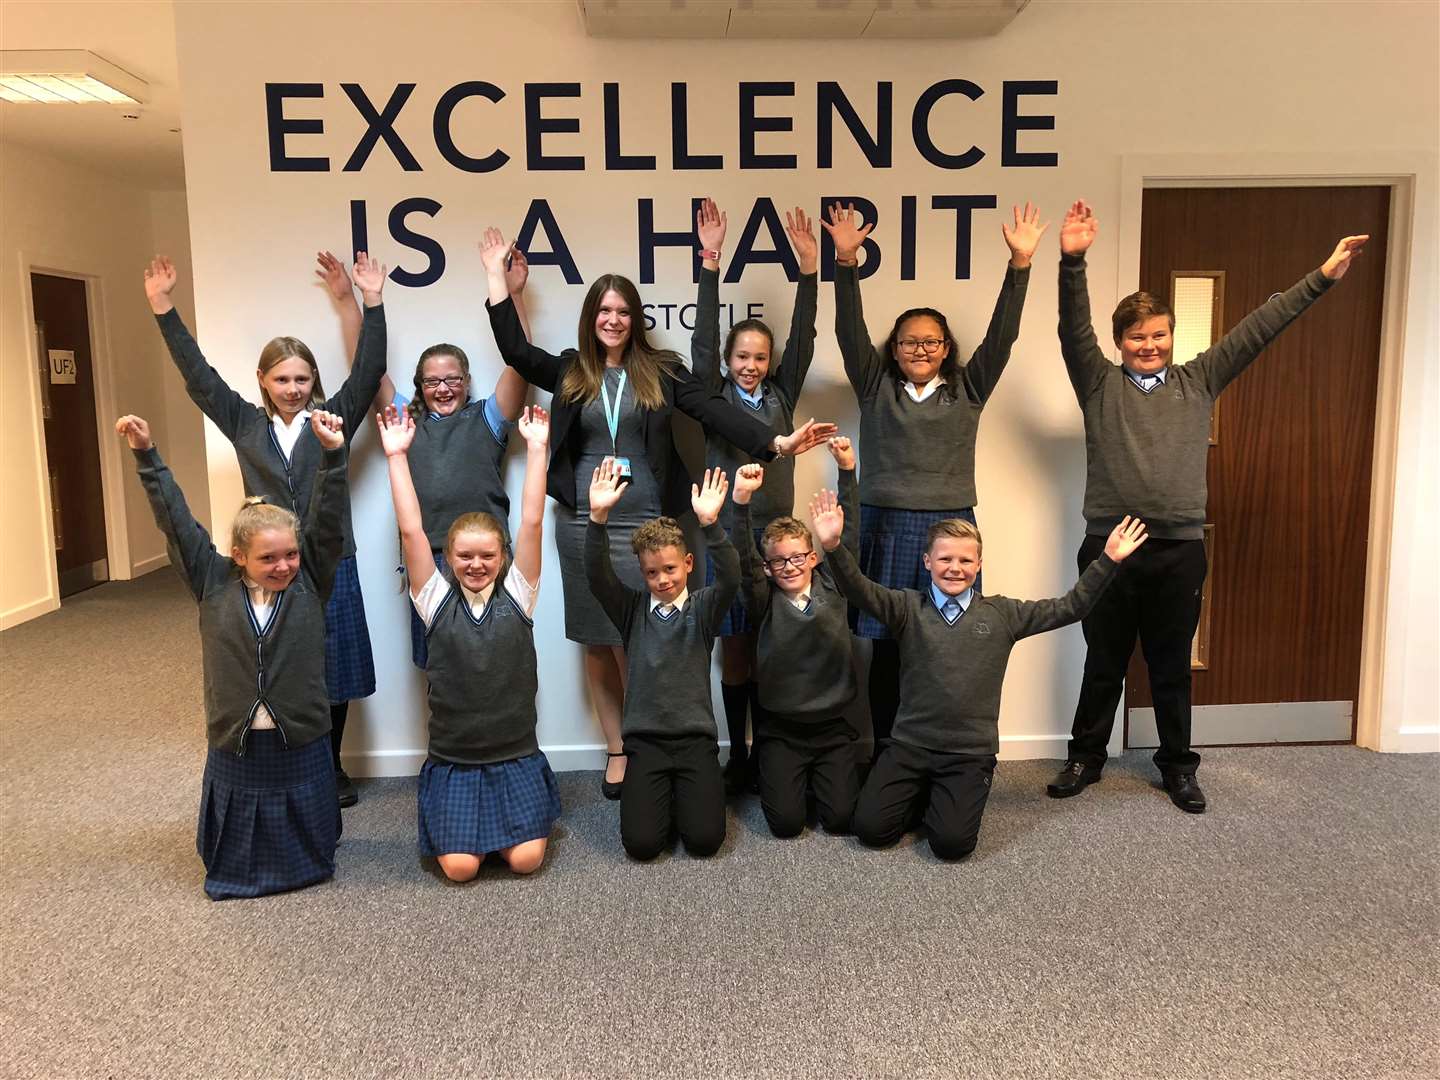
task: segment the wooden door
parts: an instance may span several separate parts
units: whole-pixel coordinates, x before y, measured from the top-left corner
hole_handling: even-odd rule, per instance
[[[1324,261],[1341,235],[1368,233],[1371,241],[1343,280],[1290,326],[1218,399],[1208,466],[1207,546],[1210,566],[1200,633],[1203,652],[1193,666],[1193,744],[1352,741],[1360,668],[1370,493],[1389,200],[1387,187],[1148,189],[1143,204],[1140,288],[1170,300],[1177,276],[1220,272],[1215,328],[1222,332]],[[1127,746],[1157,746],[1146,670],[1137,650],[1127,677]]]
[[[107,548],[99,452],[93,365],[85,282],[33,272],[31,282],[41,381],[41,393],[60,594],[64,597],[108,580]]]

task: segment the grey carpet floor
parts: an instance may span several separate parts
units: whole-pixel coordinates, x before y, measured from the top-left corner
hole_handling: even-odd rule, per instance
[[[3,881],[0,903],[0,1075],[7,1077],[508,1076],[1052,1077],[1432,1077],[1440,1074],[1437,881],[1439,760],[1329,747],[1211,751],[1202,773],[1212,813],[1182,816],[1153,785],[1144,755],[1126,754],[1081,798],[1055,803],[1042,794],[1053,762],[1001,763],[977,854],[961,866],[940,864],[912,841],[884,853],[813,832],[786,842],[769,837],[754,799],[735,807],[725,848],[708,862],[677,854],[647,866],[628,863],[619,848],[616,806],[599,798],[595,773],[561,776],[565,812],[546,866],[530,880],[489,869],[469,886],[448,885],[415,855],[414,780],[365,781],[360,805],[347,813],[335,880],[291,895],[215,904],[205,898],[193,834],[203,750],[194,609],[169,572],[84,593],[55,614],[0,635]]]

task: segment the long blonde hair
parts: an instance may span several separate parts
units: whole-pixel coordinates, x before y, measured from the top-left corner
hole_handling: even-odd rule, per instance
[[[639,406],[653,410],[664,405],[663,377],[674,377],[674,366],[684,366],[681,356],[672,350],[657,348],[650,343],[645,328],[643,307],[636,286],[628,279],[618,274],[606,274],[592,284],[582,305],[578,330],[578,359],[567,368],[559,389],[559,399],[583,404],[594,400],[599,394],[606,363],[606,351],[595,335],[595,324],[602,298],[610,290],[620,295],[630,309],[631,327],[622,362]]]
[[[254,535],[269,530],[287,530],[299,537],[299,521],[296,515],[288,509],[264,502],[262,496],[252,496],[247,498],[232,522],[232,548],[247,552]]]
[[[311,396],[307,408],[313,409],[322,407],[326,401],[317,364],[308,346],[297,337],[281,336],[272,339],[262,350],[258,363],[257,381],[276,365],[292,357],[303,360],[310,368],[313,378]],[[267,415],[274,417],[275,408],[262,382],[260,386],[263,402]]]

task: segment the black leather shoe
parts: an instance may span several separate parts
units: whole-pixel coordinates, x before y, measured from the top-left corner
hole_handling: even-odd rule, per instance
[[[1068,761],[1052,782],[1047,785],[1047,794],[1054,798],[1065,798],[1080,794],[1090,784],[1099,782],[1102,776],[1102,767],[1084,764],[1073,760]]]
[[[1206,799],[1202,790],[1198,784],[1194,772],[1166,774],[1163,778],[1163,786],[1175,806],[1188,813],[1197,814],[1204,813],[1207,807]]]
[[[614,801],[621,798],[624,781],[612,782],[604,778],[602,773],[601,791],[604,797],[609,800]],[[607,751],[607,770],[609,759],[626,757],[624,752],[613,753]]]
[[[344,770],[337,766],[335,772],[339,807],[344,808],[352,807],[358,803],[358,793],[353,783]]]

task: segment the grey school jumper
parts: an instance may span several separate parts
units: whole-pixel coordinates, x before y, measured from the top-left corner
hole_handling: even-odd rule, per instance
[[[342,549],[341,510],[347,506],[346,448],[331,451],[324,449],[300,535],[301,567],[288,588],[275,594],[273,614],[265,627],[257,626],[241,570],[228,557],[218,554],[206,530],[193,517],[174,478],[156,450],[135,451],[138,473],[158,525],[166,537],[171,563],[179,570],[199,605],[208,745],[240,755],[257,707],[264,702],[287,748],[300,747],[329,734],[331,725],[324,662],[324,611]]]
[[[234,391],[206,361],[203,353],[174,308],[155,319],[192,400],[234,445],[246,494],[291,509],[303,521],[307,517],[314,479],[323,447],[308,428],[299,434],[288,462],[275,439],[270,417],[265,410]],[[369,418],[371,405],[386,370],[387,331],[384,306],[366,307],[351,374],[322,407],[342,417],[347,446]],[[344,557],[355,554],[348,485],[340,493]]]
[[[938,752],[988,755],[999,753],[998,718],[1004,676],[1012,648],[1020,639],[1076,622],[1085,616],[1114,575],[1116,564],[1103,554],[1087,568],[1074,588],[1061,598],[1022,602],[1001,596],[977,596],[952,626],[937,609],[929,591],[885,589],[862,575],[851,553],[841,545],[827,557],[842,591],[855,603],[886,624],[898,642],[901,662],[900,700],[892,734],[896,741]]]
[[[508,529],[509,501],[500,471],[507,445],[496,438],[484,415],[485,400],[471,402],[451,416],[438,419],[421,410],[411,448],[407,455],[410,471],[422,513],[422,525],[433,550],[444,549],[448,532],[455,519],[467,512],[492,513],[503,529]]]
[[[985,337],[958,375],[959,386],[939,389],[923,402],[914,402],[905,391],[894,362],[876,349],[864,319],[856,267],[836,265],[836,329],[845,368],[860,407],[860,449],[864,464],[860,479],[860,499],[866,505],[915,510],[959,510],[976,505],[975,446],[981,412],[1002,375],[1018,333],[1030,271],[1008,267]]]
[[[858,693],[851,657],[851,638],[846,600],[833,579],[828,559],[813,571],[809,606],[801,612],[763,571],[763,553],[756,550],[752,540],[749,504],[736,506],[743,597],[752,622],[757,626],[756,679],[761,707],[789,721],[821,722],[840,716]],[[853,555],[858,549],[859,516],[853,470],[840,470],[838,495],[845,515],[842,545]]]
[[[1098,346],[1091,320],[1084,256],[1062,255],[1059,274],[1059,335],[1065,364],[1084,417],[1087,452],[1087,479],[1083,508],[1088,535],[1107,535],[1126,514],[1142,517],[1152,539],[1202,539],[1206,512],[1208,441],[1214,399],[1250,364],[1267,345],[1335,283],[1316,270],[1254,311],[1218,342],[1189,363],[1169,366],[1164,384],[1147,394],[1126,377],[1123,366],[1112,364]]]
[[[516,759],[537,752],[535,696],[539,688],[532,622],[503,586],[510,567],[507,559],[481,616],[477,619],[447,567],[442,573],[451,586],[427,630],[428,697],[431,713],[429,728],[429,755],[432,761],[465,764],[486,764]]]
[[[789,332],[782,356],[771,360],[770,375],[761,383],[763,394],[760,409],[751,408],[725,373],[727,369],[721,350],[719,327],[718,271],[702,268],[697,299],[696,321],[691,344],[692,369],[710,393],[719,394],[741,412],[770,426],[778,436],[793,431],[795,407],[813,359],[818,286],[816,274],[802,275],[798,281]],[[794,457],[781,456],[766,464],[765,485],[755,493],[751,509],[751,518],[761,528],[775,518],[794,513]],[[739,466],[760,461],[707,427],[706,436],[706,468],[721,468],[732,480]],[[731,501],[726,501],[718,521],[729,532],[735,522]]]
[[[690,592],[683,608],[666,620],[650,610],[650,593],[626,588],[616,576],[611,561],[606,527],[590,520],[586,534],[585,565],[592,592],[620,632],[626,652],[628,674],[622,728],[623,735],[703,735],[714,739],[717,733],[711,703],[711,651],[718,629],[735,597],[739,582],[738,554],[718,522],[702,529],[715,567],[716,584]]]

